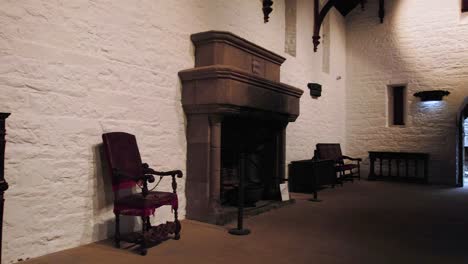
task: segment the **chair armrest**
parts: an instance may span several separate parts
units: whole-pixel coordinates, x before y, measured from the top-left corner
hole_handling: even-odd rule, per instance
[[[148,175],[154,178],[152,175],[155,175],[163,177],[164,176],[172,176],[172,185],[173,193],[176,194],[177,188],[176,177],[178,178],[182,178],[183,174],[182,171],[179,170],[165,171],[164,172],[156,171],[149,167],[148,164],[144,163],[143,164],[143,170],[144,174]]]
[[[143,173],[146,174],[161,176],[175,176],[178,178],[182,178],[183,176],[183,175],[182,171],[178,170],[166,171],[157,171],[149,167],[148,164],[144,163],[143,164]]]
[[[305,160],[298,160],[289,162],[292,164],[295,163],[310,163],[315,161],[311,159],[307,159]]]
[[[347,159],[353,161],[357,161],[361,162],[363,160],[360,158],[352,158],[348,156],[342,156],[343,159]]]

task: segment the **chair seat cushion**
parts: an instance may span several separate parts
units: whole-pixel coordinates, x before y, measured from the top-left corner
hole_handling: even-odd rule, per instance
[[[141,193],[133,194],[117,199],[114,203],[114,213],[119,214],[125,215],[142,216],[149,216],[154,214],[156,208],[166,205],[171,205],[173,210],[178,208],[178,199],[177,194],[169,192],[151,192],[144,198]]]
[[[344,171],[353,169],[358,168],[358,165],[354,164],[343,164],[345,165],[340,165],[336,166],[337,171]]]

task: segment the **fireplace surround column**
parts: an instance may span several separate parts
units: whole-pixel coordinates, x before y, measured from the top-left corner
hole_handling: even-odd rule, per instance
[[[209,198],[209,205],[211,213],[215,215],[212,216],[215,218],[220,214],[220,195],[221,177],[220,179],[221,171],[221,128],[222,116],[218,115],[209,115],[210,127],[210,163]]]

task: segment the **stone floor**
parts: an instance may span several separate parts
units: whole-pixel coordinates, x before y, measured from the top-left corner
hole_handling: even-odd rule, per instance
[[[84,263],[185,263],[321,263],[468,263],[468,189],[392,183],[359,181],[355,183],[348,183],[343,187],[325,190],[320,193],[321,203],[307,202],[308,195],[295,195],[297,202],[293,205],[252,217],[246,220],[246,226],[253,230],[250,236],[238,237],[227,234],[225,227],[214,226],[193,221],[183,221],[183,232],[181,241],[169,240],[149,250],[147,256],[143,257],[130,250],[118,249],[113,248],[108,240],[56,253],[27,261],[26,264],[61,263],[79,264]]]

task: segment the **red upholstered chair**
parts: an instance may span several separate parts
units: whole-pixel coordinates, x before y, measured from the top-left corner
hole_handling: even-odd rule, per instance
[[[353,158],[346,156],[342,155],[340,144],[335,144],[337,143],[329,144],[320,143],[316,145],[316,149],[315,158],[322,160],[335,160],[335,168],[336,172],[338,172],[340,176],[340,180],[349,180],[353,181],[353,178],[358,178],[360,181],[360,162],[363,160],[359,158]],[[344,160],[350,160],[352,163],[345,163]]]
[[[105,156],[110,170],[114,194],[114,213],[116,218],[115,233],[115,246],[120,247],[121,236],[120,233],[120,215],[140,216],[142,220],[142,233],[136,238],[125,240],[129,242],[139,243],[141,247],[141,254],[146,255],[148,242],[159,242],[167,238],[169,234],[174,234],[174,239],[180,239],[180,234],[181,226],[178,220],[178,198],[176,192],[177,185],[175,177],[181,178],[183,173],[179,170],[160,172],[151,169],[146,163],[142,163],[135,136],[124,132],[113,132],[102,135]],[[154,214],[156,209],[167,204],[172,207],[174,214],[175,221],[153,227],[150,222],[150,215]],[[160,176],[160,181],[163,176],[172,176],[172,184],[173,192],[161,192],[148,190],[148,183],[153,183],[155,180],[154,175]],[[123,189],[130,189],[137,185],[141,188],[141,193],[125,194],[121,194]]]

